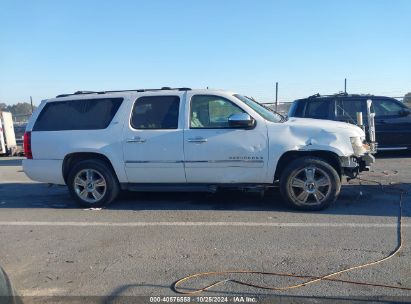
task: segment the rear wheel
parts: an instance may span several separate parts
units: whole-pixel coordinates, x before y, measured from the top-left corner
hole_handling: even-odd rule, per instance
[[[280,191],[283,197],[291,207],[302,210],[320,210],[328,207],[336,200],[339,194],[341,186],[341,181],[337,172],[331,165],[319,158],[311,157],[303,157],[293,161],[282,173],[280,179]]]
[[[119,192],[119,185],[116,176],[110,167],[104,162],[100,160],[85,160],[77,163],[70,172],[67,180],[70,193],[76,200],[81,207],[102,207],[112,202],[117,196]]]

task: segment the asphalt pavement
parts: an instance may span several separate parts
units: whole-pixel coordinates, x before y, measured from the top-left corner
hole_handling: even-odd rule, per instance
[[[109,299],[122,296],[178,296],[170,287],[178,279],[196,272],[230,270],[246,270],[290,273],[300,275],[319,276],[388,256],[399,244],[399,192],[389,187],[411,190],[411,154],[384,154],[378,158],[372,171],[362,174],[363,181],[354,180],[344,184],[340,198],[330,209],[318,212],[299,212],[291,210],[283,203],[277,190],[269,191],[262,199],[258,194],[230,191],[214,194],[194,193],[122,193],[118,201],[103,210],[86,210],[77,208],[65,187],[32,182],[23,174],[20,159],[0,158],[0,264],[8,274],[16,290],[23,296],[97,296]],[[325,281],[299,288],[282,291],[272,291],[244,286],[227,281],[200,295],[205,296],[215,295],[234,296],[286,296],[292,299],[354,299],[363,299],[370,296],[389,297],[399,300],[411,299],[411,291]],[[408,194],[403,197],[403,246],[400,252],[388,261],[370,267],[349,272],[334,278],[411,288],[411,198]],[[182,286],[192,290],[219,280],[236,279],[267,286],[284,286],[304,282],[300,279],[263,275],[238,274],[226,276],[222,275],[195,279]],[[376,182],[381,183],[389,188],[382,189]]]

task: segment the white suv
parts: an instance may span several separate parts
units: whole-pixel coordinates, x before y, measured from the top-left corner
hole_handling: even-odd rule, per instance
[[[364,131],[358,127],[347,123],[313,119],[295,118],[287,119],[263,106],[252,99],[235,93],[217,90],[200,90],[163,88],[154,90],[107,91],[101,92],[79,92],[63,95],[43,101],[31,118],[25,134],[25,151],[27,159],[23,161],[24,172],[31,178],[40,182],[67,185],[72,196],[83,206],[103,206],[113,201],[121,189],[139,191],[215,191],[219,188],[226,187],[244,189],[264,189],[278,184],[285,200],[292,206],[300,209],[317,210],[327,207],[335,201],[340,191],[342,177],[355,178],[358,172],[365,170],[375,161],[366,142]]]

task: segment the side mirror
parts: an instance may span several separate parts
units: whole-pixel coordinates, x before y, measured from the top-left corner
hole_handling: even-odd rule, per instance
[[[411,114],[411,110],[407,109],[404,109],[400,111],[399,115],[403,117],[407,116]]]
[[[229,126],[235,128],[252,128],[254,127],[256,122],[255,121],[249,114],[245,113],[242,113],[238,114],[234,114],[232,115],[228,118]]]

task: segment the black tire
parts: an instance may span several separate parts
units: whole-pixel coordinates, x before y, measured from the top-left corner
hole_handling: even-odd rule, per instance
[[[23,303],[21,299],[18,294],[13,287],[11,283],[9,278],[3,269],[0,266],[0,303],[15,304],[21,304]]]
[[[95,159],[97,160],[86,160],[80,161],[73,166],[68,175],[67,184],[71,195],[76,201],[80,207],[95,208],[106,206],[115,200],[119,193],[120,189],[119,183],[115,174],[108,164],[101,160]],[[88,201],[79,194],[81,187],[75,185],[75,180],[81,172],[86,172],[89,170],[101,181],[101,177],[104,178],[105,186],[105,190],[101,191],[102,186],[99,188],[93,185],[93,189],[98,190],[101,196],[93,202]],[[95,194],[91,192],[87,194],[89,199],[93,199]]]
[[[321,210],[326,208],[336,201],[341,189],[341,181],[339,176],[335,169],[328,163],[322,159],[315,157],[301,157],[293,161],[285,168],[280,177],[280,191],[282,196],[288,205],[295,209],[302,210]]]

